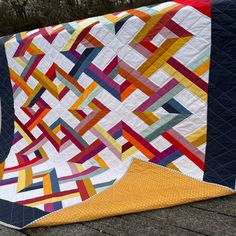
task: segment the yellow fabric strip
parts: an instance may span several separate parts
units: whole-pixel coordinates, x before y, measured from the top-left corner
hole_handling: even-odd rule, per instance
[[[50,174],[45,174],[47,175],[43,176],[43,185],[44,195],[48,195],[52,193],[53,192],[52,190],[52,186],[50,176]]]
[[[180,171],[172,162],[168,164],[167,165],[168,168],[181,172]]]
[[[23,79],[23,78],[20,77],[15,71],[10,68],[10,70],[9,68],[10,72],[11,80],[18,86],[28,95],[30,95],[33,91]]]
[[[113,147],[121,153],[122,146],[104,129],[101,126],[97,124],[98,125],[96,125],[92,128],[96,129],[96,131],[100,133]]]
[[[135,153],[137,150],[138,149],[134,146],[130,148],[124,152],[122,152],[122,160],[124,160]]]
[[[4,172],[5,162],[1,162],[3,163],[0,163],[0,180],[2,180]]]
[[[58,99],[59,99],[59,94],[57,86],[45,75],[39,70],[37,68],[32,72],[32,76],[45,88],[55,97]],[[17,85],[21,87],[28,96],[32,94],[30,93],[33,93],[33,91],[22,78],[15,73],[11,68],[10,71],[11,78]],[[25,67],[27,66],[25,62],[20,58],[15,58],[16,62],[23,67]]]
[[[76,193],[74,193],[63,196],[49,198],[44,200],[38,201],[33,203],[27,204],[27,206],[34,207],[38,205],[46,204],[51,203],[52,203],[64,200],[69,199],[76,197],[80,197],[80,193],[78,192]]]
[[[207,103],[207,93],[200,88],[192,82],[189,80],[183,75],[172,67],[167,63],[164,65],[163,65],[162,69],[171,75],[179,82],[190,91],[194,94],[196,95],[205,102]]]
[[[37,84],[35,88],[33,88],[35,89],[31,91],[33,92],[31,92],[23,106],[24,107],[28,107],[31,102],[40,90],[41,88],[42,90],[42,85],[41,84]]]
[[[187,37],[183,38],[173,39],[166,40],[167,42],[172,40],[173,41],[169,46],[168,44],[168,48],[163,48],[163,52],[164,51],[159,57],[158,55],[158,51],[161,49],[157,49],[156,54],[154,54],[138,69],[146,78],[149,78],[151,76],[160,68],[165,64],[167,60],[171,58],[182,46],[186,44],[186,42],[190,40],[193,37]],[[143,69],[145,69],[145,70],[143,73]],[[154,62],[151,61],[155,60],[154,61]]]
[[[70,109],[73,110],[74,110],[78,109],[81,104],[88,98],[92,91],[96,89],[98,85],[96,82],[92,82],[86,89],[83,93],[82,96],[80,96],[76,102],[72,105]]]
[[[32,172],[32,168],[25,168],[27,169],[20,170],[19,173],[17,187],[17,192],[19,192],[27,187],[33,183]]]
[[[84,29],[90,25],[91,25],[97,21],[95,20],[93,20],[89,22],[80,26],[72,35],[70,39],[69,39],[67,44],[65,46],[63,50],[64,51],[68,51],[72,46],[75,41],[79,35]]]
[[[96,194],[96,191],[90,179],[84,179],[83,181],[87,191],[90,197]]]
[[[206,142],[207,126],[203,126],[205,127],[202,127],[197,130],[193,133],[187,136],[186,139],[187,140],[193,144],[193,145],[197,147],[201,145]]]
[[[18,132],[23,136],[21,137],[25,137],[24,138],[28,144],[31,143],[32,140],[30,138],[18,124],[17,122],[14,122],[15,127]]]
[[[142,29],[133,40],[132,43],[136,43],[142,41],[145,37],[151,30],[155,24],[160,21],[160,20],[165,14],[179,5],[179,4],[176,3],[171,6],[165,8],[156,14],[151,17]]]
[[[196,75],[200,76],[204,74],[205,72],[209,71],[210,65],[210,59],[207,60],[197,68],[194,72]]]
[[[94,158],[99,165],[100,167],[105,168],[110,168],[108,166],[102,158],[97,154],[98,155],[94,156]]]
[[[134,112],[135,114],[136,115],[144,122],[149,125],[149,126],[153,124],[159,120],[160,119],[151,112]]]

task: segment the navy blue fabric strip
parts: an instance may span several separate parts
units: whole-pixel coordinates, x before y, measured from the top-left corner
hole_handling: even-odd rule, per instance
[[[8,35],[8,37],[4,37],[0,38],[0,88],[1,110],[1,122],[0,143],[0,163],[4,161],[7,157],[11,148],[14,136],[14,115],[13,94],[10,79],[8,66],[5,52],[4,43],[9,37]]]
[[[215,183],[227,186],[231,188],[235,188],[236,168],[236,2],[231,0],[212,0],[212,45],[211,62],[209,87],[208,96],[208,131],[204,177],[204,180]]]
[[[0,221],[6,224],[14,226],[18,228],[22,228],[28,224],[41,217],[49,213],[43,211],[36,208],[29,207],[25,206],[19,204],[4,200],[0,200]]]

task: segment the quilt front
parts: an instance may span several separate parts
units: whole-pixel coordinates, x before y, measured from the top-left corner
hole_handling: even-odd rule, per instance
[[[233,1],[207,0],[177,0],[149,6],[15,34],[1,38],[0,53],[0,88],[1,110],[0,159],[0,222],[5,225],[17,228],[68,223],[164,207],[231,194],[234,192],[236,175],[236,88],[235,84],[236,52],[236,34],[235,17],[236,5]]]

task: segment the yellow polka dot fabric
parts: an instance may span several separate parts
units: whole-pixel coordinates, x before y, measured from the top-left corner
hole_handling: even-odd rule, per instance
[[[232,194],[233,192],[227,188],[213,184],[208,183],[191,178],[180,173],[160,166],[149,163],[136,159],[134,159],[129,169],[124,177],[110,188],[103,192],[80,204],[75,205],[53,213],[33,223],[30,227],[51,226],[61,224],[66,224],[75,222],[88,221],[111,216],[144,211],[162,208],[189,203],[195,201],[203,200]]]

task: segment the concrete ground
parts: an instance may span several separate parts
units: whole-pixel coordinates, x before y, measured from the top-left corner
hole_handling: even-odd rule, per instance
[[[0,226],[0,236],[57,236],[106,235],[115,235],[119,236],[124,235],[133,235],[138,236],[145,235],[168,235],[172,236],[176,235],[181,236],[214,235],[220,236],[231,235],[236,235],[236,195],[226,197],[200,202],[164,209],[155,210],[141,213],[108,218],[95,221],[50,227],[26,229],[19,231]]]

